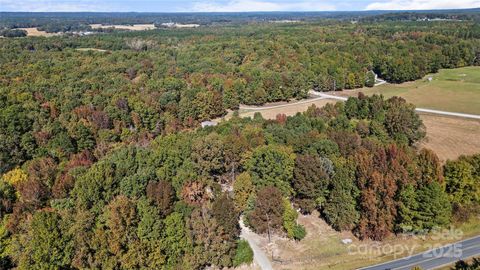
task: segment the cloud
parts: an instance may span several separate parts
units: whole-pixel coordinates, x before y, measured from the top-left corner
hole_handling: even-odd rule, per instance
[[[480,7],[480,0],[458,0],[454,1],[450,0],[391,0],[384,2],[375,2],[367,5],[366,10],[417,10],[440,9],[448,9],[471,8],[475,8]]]
[[[111,6],[101,3],[101,1],[89,0],[0,0],[0,10],[7,11],[15,11],[38,12],[68,12],[91,11],[112,11],[113,9]]]
[[[320,1],[311,0],[280,2],[256,0],[230,0],[226,2],[210,1],[202,1],[194,3],[192,11],[199,12],[242,12],[265,11],[316,11],[335,10],[335,6],[331,4]]]

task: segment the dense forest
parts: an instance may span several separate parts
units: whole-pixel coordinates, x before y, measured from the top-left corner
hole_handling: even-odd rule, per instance
[[[252,119],[236,117],[217,126],[159,136],[151,141],[126,145],[118,144],[109,148],[93,147],[94,141],[90,136],[83,137],[80,151],[65,158],[71,144],[60,145],[55,152],[47,152],[4,174],[0,182],[0,210],[3,220],[0,230],[0,258],[4,267],[16,265],[21,269],[90,269],[200,269],[208,265],[235,266],[252,260],[252,254],[246,242],[239,241],[239,216],[243,215],[245,223],[258,233],[276,233],[298,240],[305,236],[305,229],[296,223],[297,207],[305,214],[317,209],[326,221],[337,230],[351,230],[361,239],[381,240],[393,233],[425,231],[457,221],[464,221],[478,212],[480,200],[480,155],[448,161],[443,167],[433,152],[425,149],[419,151],[412,146],[425,135],[424,128],[412,105],[399,98],[384,99],[380,96],[361,96],[321,108],[312,107],[306,112],[292,117],[278,116],[276,120],[265,120],[258,114]]]
[[[256,104],[306,98],[310,89],[326,91],[372,86],[374,73],[393,83],[414,80],[438,69],[480,64],[480,28],[475,22],[390,22],[371,24],[323,20],[309,23],[239,25],[177,30],[168,29],[138,32],[118,32],[81,37],[59,36],[44,38],[2,38],[0,45],[0,268],[39,269],[201,269],[207,266],[229,267],[251,262],[253,254],[247,243],[239,239],[239,218],[257,233],[275,233],[298,241],[306,236],[305,228],[297,224],[297,208],[303,213],[317,212],[336,230],[352,230],[361,239],[381,240],[390,235],[407,231],[423,231],[467,220],[480,209],[480,154],[441,164],[432,151],[415,147],[425,137],[425,128],[412,105],[397,97],[386,100],[381,96],[351,98],[343,103],[332,104],[290,117],[280,114],[274,122],[257,115],[252,119],[241,119],[237,116],[214,127],[198,128],[201,121],[221,116],[243,104]]]
[[[83,37],[23,38],[2,39],[0,43],[0,95],[1,113],[0,174],[5,172],[35,157],[49,155],[62,159],[86,149],[107,148],[118,143],[149,141],[155,137],[198,126],[199,122],[224,115],[229,110],[235,110],[241,104],[262,104],[268,102],[306,98],[310,89],[323,91],[372,86],[374,72],[388,81],[397,83],[417,79],[440,68],[451,68],[480,64],[480,29],[477,24],[460,22],[377,24],[373,25],[321,22],[316,24],[284,25],[260,25],[182,30],[161,30],[133,33],[116,33]],[[91,48],[104,51],[87,50]]]

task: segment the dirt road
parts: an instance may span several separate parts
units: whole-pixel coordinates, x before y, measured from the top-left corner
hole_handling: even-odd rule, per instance
[[[247,240],[254,253],[254,261],[259,265],[262,270],[273,270],[273,268],[270,261],[264,251],[258,246],[258,242],[259,240],[256,234],[254,233],[248,228],[244,225],[242,218],[241,218],[239,223],[241,228],[241,231],[240,238]]]

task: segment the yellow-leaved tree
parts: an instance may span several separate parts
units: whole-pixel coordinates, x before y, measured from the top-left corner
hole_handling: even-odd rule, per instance
[[[13,169],[6,173],[2,176],[2,180],[14,186],[18,184],[27,180],[28,176],[23,170],[17,167],[18,168]]]

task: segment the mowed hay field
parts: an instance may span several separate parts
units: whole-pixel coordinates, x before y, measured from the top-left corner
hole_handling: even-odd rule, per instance
[[[57,33],[49,33],[45,31],[38,30],[37,28],[19,28],[17,29],[24,30],[27,32],[27,36],[38,37],[48,37],[61,35]]]
[[[466,67],[457,69],[443,70],[436,74],[427,75],[424,79],[396,85],[392,84],[386,84],[372,88],[365,88],[334,93],[342,96],[356,96],[360,91],[368,95],[375,94],[381,94],[386,97],[401,96],[418,107],[431,109],[474,114],[480,114],[480,67]],[[427,137],[420,143],[420,147],[425,147],[434,150],[441,160],[455,159],[462,155],[470,155],[480,153],[480,120],[478,120],[421,113],[421,117],[427,129]],[[260,112],[265,119],[275,119],[277,114],[285,114],[289,116],[305,111],[313,104],[320,107],[328,103],[334,103],[338,101],[326,99],[312,99],[311,101],[307,100],[288,103],[269,104],[258,108],[242,109],[238,112],[241,117],[252,117],[256,112]],[[231,117],[231,113],[224,118],[227,119]],[[428,77],[432,77],[432,81],[428,81]]]
[[[299,112],[303,112],[307,110],[310,106],[314,105],[318,107],[322,107],[328,103],[335,103],[335,100],[323,99],[312,99],[311,101],[307,100],[295,102],[273,106],[266,105],[263,107],[275,107],[273,108],[257,110],[242,110],[239,112],[241,117],[253,117],[256,112],[260,112],[265,119],[275,119],[278,114],[284,114],[288,116],[292,116]]]
[[[466,67],[455,69],[444,69],[435,74],[430,74],[417,81],[400,84],[386,84],[371,88],[366,88],[337,92],[338,95],[347,96],[357,95],[359,91],[368,95],[373,94],[382,94],[386,97],[401,96],[418,107],[432,109],[473,114],[480,114],[480,67]],[[431,77],[432,81],[427,80]]]
[[[420,147],[428,148],[432,150],[437,154],[441,161],[452,160],[457,158],[461,155],[471,155],[480,153],[480,120],[473,120],[461,118],[441,116],[430,114],[420,114],[421,118],[427,129],[427,137],[420,143]]]
[[[287,103],[283,102],[275,103],[271,104],[267,104],[263,106],[255,107],[247,108],[249,109],[242,108],[238,111],[240,117],[248,117],[253,118],[254,114],[257,112],[261,113],[263,118],[268,119],[275,119],[278,114],[284,114],[288,116],[292,116],[299,112],[303,112],[307,110],[310,106],[314,105],[318,107],[322,107],[328,103],[336,103],[336,100],[324,99],[311,99],[309,100],[305,100]],[[234,112],[229,112],[225,117],[214,120],[216,121],[227,120],[231,118]]]

